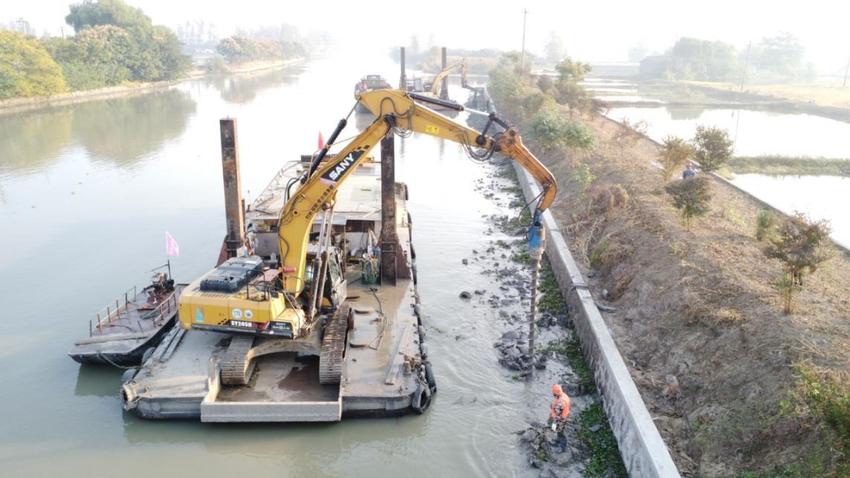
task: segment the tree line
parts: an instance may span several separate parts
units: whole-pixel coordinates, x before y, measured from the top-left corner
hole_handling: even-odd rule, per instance
[[[186,71],[190,65],[189,57],[181,53],[180,43],[173,31],[166,27],[154,24],[141,9],[129,6],[121,0],[88,0],[70,6],[70,11],[64,20],[75,30],[75,35],[69,38],[55,37],[37,38],[16,32],[6,31],[0,32],[0,71],[0,98],[38,96],[45,96],[63,92],[89,89],[115,85],[128,81],[158,81],[174,79]]]
[[[128,5],[122,0],[85,0],[72,6],[64,21],[74,29],[75,35],[67,38],[59,37],[36,38],[29,29],[14,31],[0,29],[0,99],[20,97],[47,96],[68,91],[84,90],[118,85],[127,82],[149,82],[173,80],[185,74],[191,66],[190,57],[182,52],[182,44],[175,32],[167,27],[155,24],[141,9]],[[298,35],[293,31],[287,31],[287,37],[280,36],[283,32],[275,30],[279,38],[249,38],[242,34],[219,40],[216,50],[218,54],[208,65],[209,71],[226,71],[226,64],[250,61],[269,60],[305,55],[304,46],[293,38]]]
[[[775,36],[765,37],[744,49],[738,50],[730,44],[720,41],[711,41],[688,37],[680,37],[673,46],[663,54],[647,56],[645,50],[630,52],[630,59],[640,61],[640,74],[642,78],[653,79],[714,81],[727,81],[740,78],[744,72],[763,81],[778,81],[812,79],[815,74],[814,65],[805,62],[805,49],[798,39],[791,33],[782,33]]]

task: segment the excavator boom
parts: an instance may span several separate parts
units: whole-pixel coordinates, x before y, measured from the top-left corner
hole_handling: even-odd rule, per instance
[[[426,134],[463,144],[471,155],[482,155],[500,151],[521,165],[540,183],[543,192],[535,208],[529,241],[533,243],[535,232],[539,232],[540,214],[553,203],[557,188],[554,176],[523,144],[519,132],[492,114],[486,129],[481,133],[434,111],[420,102],[427,101],[462,109],[460,105],[391,89],[365,91],[358,96],[358,101],[376,116],[376,120],[332,157],[326,154],[347,121],[342,121],[309,170],[306,180],[297,190],[282,210],[278,225],[283,283],[286,291],[295,295],[300,294],[305,284],[306,255],[309,233],[316,215],[321,211],[332,206],[337,189],[365,159],[369,151],[394,128]],[[486,133],[494,122],[503,127],[504,131],[491,136]]]
[[[434,78],[431,85],[431,93],[436,97],[440,97],[442,92],[442,84],[444,79],[453,71],[459,68],[463,68],[464,64],[463,62],[459,62],[454,64],[447,67],[443,70],[438,73]]]

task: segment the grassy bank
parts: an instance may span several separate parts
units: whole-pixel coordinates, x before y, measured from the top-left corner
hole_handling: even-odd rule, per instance
[[[545,148],[523,106],[557,100],[532,80],[515,73],[501,71],[496,88],[491,88],[497,105],[525,133],[524,138],[557,177],[560,188],[552,211],[589,280],[593,294],[613,307],[603,316],[683,476],[847,476],[849,436],[845,419],[850,355],[846,342],[850,332],[850,260],[838,253],[810,276],[798,296],[797,314],[784,316],[777,284],[782,278],[782,264],[766,257],[754,236],[760,203],[728,184],[708,176],[711,198],[708,214],[685,228],[663,189],[666,183],[657,170],[658,144],[594,113],[559,104],[561,116],[579,121],[595,137],[592,149]],[[820,372],[807,380],[798,365],[807,364]],[[514,74],[513,83],[503,76]]]
[[[807,157],[761,156],[757,157],[735,157],[729,160],[726,167],[734,173],[743,174],[790,175],[813,175],[850,176],[850,159],[815,158]]]
[[[805,84],[782,84],[744,85],[743,94],[757,95],[769,100],[781,100],[799,103],[808,103],[825,107],[850,109],[850,88],[843,88],[837,83],[830,84],[824,83],[809,83]],[[725,82],[703,82],[691,81],[682,83],[699,87],[710,88],[721,92],[736,93],[741,90],[740,84]]]

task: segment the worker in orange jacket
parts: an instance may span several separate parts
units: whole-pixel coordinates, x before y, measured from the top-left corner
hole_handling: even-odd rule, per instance
[[[550,407],[550,411],[549,424],[556,433],[558,439],[557,444],[559,445],[562,452],[566,450],[566,443],[565,426],[569,416],[571,403],[568,395],[564,392],[559,384],[554,384],[552,387],[553,400]]]

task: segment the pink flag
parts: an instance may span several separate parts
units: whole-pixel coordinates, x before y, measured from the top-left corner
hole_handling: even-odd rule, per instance
[[[318,136],[318,140],[317,145],[318,143],[318,149],[321,150],[324,146],[325,142],[322,134],[321,131],[319,131]]]
[[[166,243],[166,251],[168,256],[179,256],[179,246],[177,242],[174,238],[170,233],[166,231],[165,233]]]

